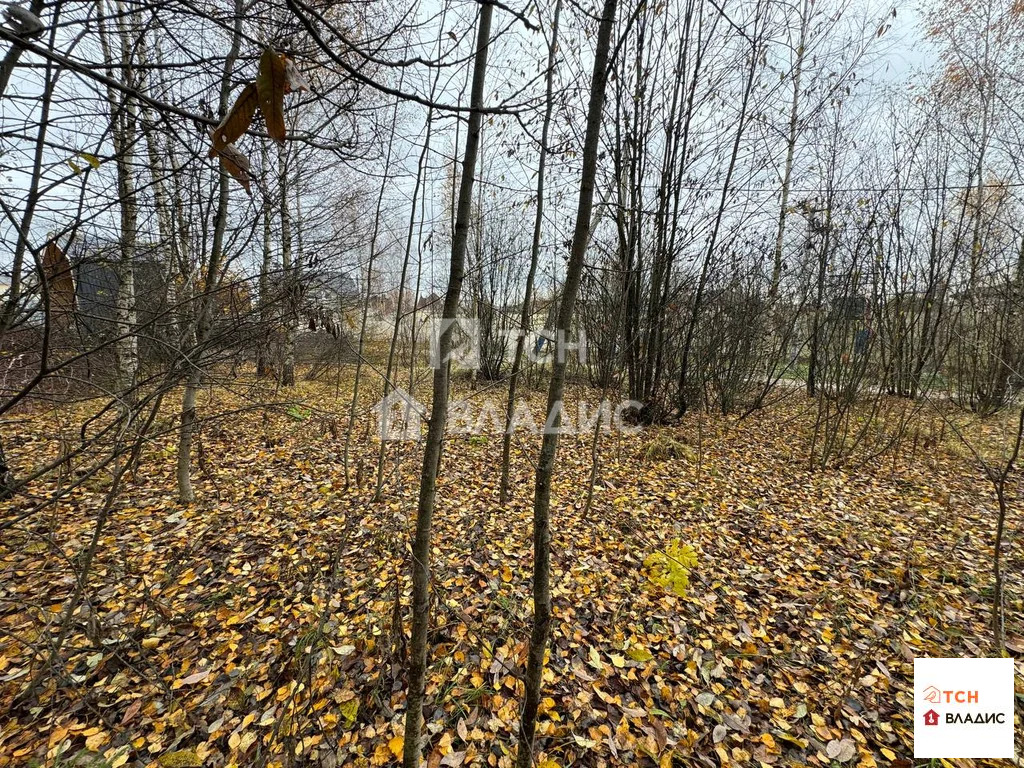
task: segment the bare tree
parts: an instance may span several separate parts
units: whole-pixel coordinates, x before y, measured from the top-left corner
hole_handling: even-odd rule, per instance
[[[550,581],[550,523],[551,483],[555,468],[567,365],[565,344],[570,328],[583,271],[584,257],[589,243],[603,111],[612,39],[618,0],[604,0],[600,18],[589,95],[586,129],[582,153],[583,162],[574,230],[555,330],[556,336],[555,353],[548,390],[545,427],[536,473],[533,512],[533,592],[534,614],[528,654],[524,700],[519,729],[519,741],[516,759],[517,768],[529,768],[533,759],[533,741],[541,695],[541,685],[552,616]]]
[[[408,675],[408,685],[403,764],[404,768],[418,768],[421,758],[420,740],[428,647],[431,531],[440,455],[447,418],[449,375],[448,357],[452,347],[452,339],[464,277],[472,198],[480,139],[488,52],[493,5],[485,2],[479,9],[470,103],[471,107],[462,167],[447,286],[433,379],[431,411],[424,451],[412,554],[413,586],[412,590],[413,612]]]

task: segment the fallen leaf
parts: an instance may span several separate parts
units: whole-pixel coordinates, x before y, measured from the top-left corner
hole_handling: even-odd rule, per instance
[[[180,680],[180,685],[184,686],[197,684],[207,679],[211,672],[209,669],[205,669],[192,674]]]
[[[404,744],[404,735],[397,735],[388,740],[388,748],[395,758],[401,758],[403,754]]]
[[[203,765],[203,761],[194,750],[180,750],[175,752],[166,753],[157,758],[157,761],[162,768],[201,768]]]
[[[842,763],[852,760],[856,755],[856,746],[853,740],[847,738],[840,741],[834,739],[828,742],[826,746],[826,754],[829,758]]]

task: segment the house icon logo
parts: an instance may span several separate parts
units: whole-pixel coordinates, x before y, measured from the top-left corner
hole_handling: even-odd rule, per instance
[[[377,416],[379,434],[382,441],[420,441],[422,434],[422,424],[426,414],[426,408],[402,388],[396,387],[384,398],[375,405],[372,410]]]
[[[936,686],[927,686],[922,693],[922,698],[932,704],[937,704],[941,702],[941,692]]]
[[[924,714],[925,725],[929,726],[933,726],[938,725],[939,719],[939,715],[933,708]]]
[[[430,339],[430,366],[435,369],[452,362],[459,366],[472,370],[478,370],[480,366],[481,333],[478,321],[473,318],[464,317],[448,318],[443,317],[436,319],[431,328]],[[449,334],[450,350],[442,356],[440,345],[441,338],[445,333]]]

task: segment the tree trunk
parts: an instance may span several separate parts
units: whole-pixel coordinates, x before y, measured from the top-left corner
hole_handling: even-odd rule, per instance
[[[443,328],[438,342],[439,354],[433,377],[433,397],[427,437],[425,443],[412,556],[413,586],[412,595],[413,609],[403,763],[404,768],[419,768],[421,752],[420,740],[427,660],[427,638],[429,626],[429,572],[432,516],[434,511],[437,473],[447,414],[449,369],[445,362],[451,348],[453,321],[457,314],[464,275],[472,194],[480,136],[488,49],[493,5],[485,3],[480,5],[476,48],[470,104],[471,108],[453,237],[449,279],[445,297],[442,319],[449,321]]]
[[[385,373],[382,400],[387,399],[394,387],[395,371],[395,358],[403,317],[403,306],[409,263],[411,258],[412,240],[415,230],[416,202],[420,195],[427,167],[433,126],[433,109],[428,109],[425,138],[418,162],[416,179],[414,184],[410,214],[397,295],[397,303]],[[382,492],[384,480],[384,467],[386,459],[386,442],[382,440],[379,448],[376,479],[375,498],[379,499]],[[414,307],[418,297],[414,293],[413,299]]]
[[[533,756],[533,741],[540,698],[544,661],[551,621],[550,564],[550,534],[549,515],[552,477],[556,457],[567,361],[563,345],[569,330],[582,275],[584,258],[589,239],[607,72],[617,0],[605,0],[600,21],[590,92],[578,207],[561,302],[556,325],[556,342],[547,403],[547,417],[536,474],[534,500],[534,552],[533,585],[534,612],[525,685],[525,698],[519,731],[519,742],[516,762],[517,768],[530,768]]]
[[[708,240],[705,256],[694,297],[686,333],[684,339],[677,394],[680,413],[685,413],[689,404],[687,391],[692,344],[702,309],[704,294],[710,274],[710,270],[727,205],[731,182],[737,163],[742,139],[747,123],[747,116],[751,94],[756,78],[761,51],[762,41],[756,36],[751,42],[750,64],[742,98],[736,132],[712,230]]]
[[[510,459],[512,435],[511,431],[515,408],[515,401],[526,340],[530,325],[533,288],[539,260],[543,219],[547,152],[550,125],[553,108],[553,90],[554,74],[557,57],[558,37],[562,0],[556,0],[552,28],[552,36],[549,42],[546,81],[546,102],[541,134],[536,193],[537,198],[530,261],[525,288],[516,347],[510,375],[509,388],[505,417],[505,431],[503,436],[500,493],[500,503],[504,505],[509,499]]]
[[[295,385],[295,340],[298,311],[298,271],[294,262],[292,248],[291,216],[288,198],[289,191],[287,149],[280,149],[278,154],[279,170],[281,248],[282,246],[282,269],[285,287],[285,318],[283,338],[281,384],[286,387]]]
[[[177,466],[178,495],[181,502],[190,504],[195,498],[190,475],[190,457],[193,434],[197,420],[196,411],[196,393],[201,382],[204,347],[210,327],[210,316],[223,265],[223,248],[227,222],[231,178],[221,167],[218,176],[218,199],[210,255],[201,292],[192,292],[196,309],[190,331],[182,340],[182,363],[186,368],[186,385],[183,393],[178,441]],[[232,46],[225,61],[219,98],[219,114],[222,118],[228,111],[232,75],[240,50],[243,12],[242,0],[235,0]],[[192,343],[189,349],[190,335]]]
[[[369,255],[367,264],[360,327],[356,352],[356,367],[343,453],[343,469],[345,486],[348,487],[350,478],[349,465],[351,441],[357,413],[370,302],[372,294],[373,271],[378,251],[377,245],[382,214],[383,200],[387,186],[387,180],[382,180],[376,203],[369,245]],[[398,101],[394,108],[385,159],[385,167],[390,167],[393,150],[394,139],[398,113]]]
[[[138,339],[135,333],[136,319],[134,273],[137,230],[137,205],[134,178],[134,143],[137,130],[136,107],[129,98],[108,85],[107,98],[111,116],[111,136],[116,158],[117,186],[120,211],[119,254],[116,266],[117,286],[115,316],[116,389],[122,398],[132,399],[138,374]],[[121,76],[128,87],[135,87],[134,58],[130,34],[131,16],[118,1],[118,37],[120,50],[116,57],[127,65],[121,71]],[[108,37],[105,5],[100,3],[99,36],[104,56],[108,62],[114,61],[114,54]],[[113,70],[108,67],[108,76],[113,77]]]
[[[787,220],[796,142],[798,137],[800,91],[808,25],[810,14],[810,0],[803,0],[800,7],[800,26],[793,75],[793,86],[787,135],[786,157],[784,163],[779,215],[776,233],[771,279],[768,296],[769,307],[773,305],[778,295],[783,267],[783,249],[786,224]]]
[[[163,282],[161,311],[166,305],[172,316],[177,316],[179,310],[176,306],[174,286],[178,276],[178,268],[181,261],[178,251],[178,242],[174,227],[170,196],[167,189],[168,164],[163,155],[163,147],[157,127],[157,118],[151,106],[143,103],[141,109],[141,127],[145,139],[150,178],[153,190],[153,201],[157,219],[160,252],[167,262],[161,265],[161,278]],[[142,36],[138,41],[139,59],[143,68],[147,68],[150,64],[146,38]],[[140,87],[147,93],[153,92],[148,73],[142,72]],[[168,342],[174,333],[166,331],[159,333],[162,342]],[[156,336],[159,330],[154,326],[153,332]],[[154,46],[159,50],[159,42]]]
[[[806,392],[809,397],[815,397],[818,387],[818,371],[820,363],[821,331],[821,314],[823,310],[825,285],[828,257],[826,244],[822,243],[819,247],[818,251],[815,293],[812,305],[812,324],[809,348],[809,358],[806,385]],[[808,242],[807,251],[811,250],[814,236],[819,230],[816,218],[817,213],[812,211],[809,220]]]

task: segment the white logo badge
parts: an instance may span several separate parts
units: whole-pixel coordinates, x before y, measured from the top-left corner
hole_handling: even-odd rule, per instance
[[[1014,758],[1014,661],[1008,658],[914,658],[914,758]]]

